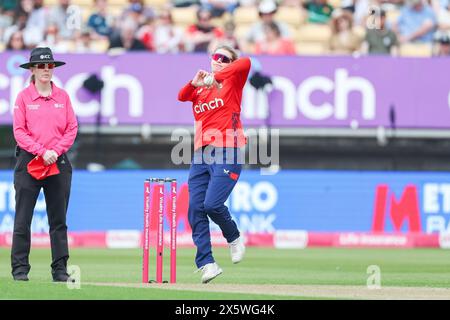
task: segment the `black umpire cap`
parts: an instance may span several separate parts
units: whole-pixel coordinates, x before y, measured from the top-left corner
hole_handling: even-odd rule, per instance
[[[50,48],[46,47],[37,47],[32,50],[30,56],[30,61],[19,66],[25,69],[28,69],[34,65],[40,63],[54,63],[56,67],[62,66],[66,63],[61,61],[56,61],[54,60],[52,52]]]

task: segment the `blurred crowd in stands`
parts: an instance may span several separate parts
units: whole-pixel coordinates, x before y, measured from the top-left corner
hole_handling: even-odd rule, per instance
[[[0,50],[25,50],[38,46],[50,46],[54,52],[97,53],[104,52],[115,53],[140,50],[161,53],[196,52],[209,52],[219,44],[226,43],[246,54],[290,55],[300,54],[311,55],[362,55],[366,54],[412,56],[450,56],[450,0],[232,0],[0,0]]]

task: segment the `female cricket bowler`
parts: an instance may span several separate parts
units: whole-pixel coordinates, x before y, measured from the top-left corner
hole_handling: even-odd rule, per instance
[[[188,212],[189,222],[192,229],[192,237],[197,249],[195,261],[197,266],[202,272],[201,283],[207,283],[222,273],[222,270],[215,261],[212,252],[211,241],[208,217],[219,226],[230,248],[232,262],[237,263],[242,260],[245,252],[244,243],[236,224],[232,219],[229,210],[224,204],[232,191],[240,175],[242,164],[241,148],[247,143],[240,120],[242,93],[252,63],[248,57],[238,58],[237,52],[233,48],[226,46],[219,46],[211,56],[211,73],[200,69],[195,75],[180,91],[178,97],[179,101],[191,101],[195,122],[195,134],[193,163],[191,164],[188,182],[189,192],[189,207]]]
[[[48,218],[52,258],[51,269],[53,281],[58,282],[64,282],[71,280],[67,272],[67,261],[69,257],[66,218],[71,185],[72,167],[66,153],[74,143],[78,128],[77,121],[68,95],[65,90],[56,86],[52,80],[54,68],[64,65],[65,61],[54,61],[51,49],[38,47],[31,51],[30,61],[19,66],[32,72],[30,84],[18,94],[14,108],[13,121],[13,130],[15,139],[17,143],[17,160],[14,172],[14,182],[16,203],[11,258],[12,273],[14,280],[23,281],[28,281],[28,274],[30,270],[29,258],[31,237],[30,229],[33,213],[41,188],[44,190]],[[59,173],[49,176],[36,177],[30,174],[28,163],[33,160],[40,160],[43,166],[57,166]]]

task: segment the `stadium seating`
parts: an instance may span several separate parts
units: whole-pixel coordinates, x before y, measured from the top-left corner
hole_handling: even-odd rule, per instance
[[[236,25],[240,25],[251,24],[259,20],[259,18],[258,11],[256,7],[239,7],[235,9],[234,14],[234,21]]]
[[[123,7],[116,6],[114,7],[108,7],[108,13],[114,17],[120,17],[123,12]]]
[[[297,55],[323,55],[327,53],[327,48],[325,44],[324,43],[312,42],[296,42],[295,46]]]
[[[304,15],[301,10],[297,8],[287,7],[280,7],[277,12],[275,19],[278,21],[282,21],[296,28],[298,27],[305,22],[306,18],[306,17],[305,13]]]
[[[44,5],[49,7],[52,6],[57,5],[59,1],[60,0],[44,0]],[[81,5],[78,2],[78,0],[73,0],[72,3],[73,4]]]
[[[185,8],[174,8],[171,10],[172,14],[172,17],[175,24],[180,26],[183,27],[196,23],[197,19],[196,16],[197,8],[193,7],[187,7]]]
[[[298,54],[313,55],[320,55],[328,53],[328,43],[331,36],[331,30],[329,24],[315,24],[307,23],[307,14],[305,10],[296,7],[280,6],[275,17],[275,21],[281,21],[289,27]],[[216,26],[223,28],[226,21],[232,20],[235,24],[235,35],[237,39],[243,40],[249,31],[252,24],[259,22],[258,6],[242,6],[235,9],[233,15],[226,13],[221,17],[211,19],[212,23]],[[197,6],[191,7],[179,8],[171,8],[174,24],[180,27],[184,28],[197,22],[196,14]],[[409,57],[427,57],[432,56],[432,46],[428,44],[413,44],[409,43],[401,46],[399,52],[400,56]],[[121,15],[125,7],[129,5],[129,0],[107,0],[108,6],[108,13],[116,18]],[[94,4],[94,0],[72,0],[70,3],[81,6],[83,22],[86,22],[95,9]],[[145,4],[151,7],[157,12],[170,4],[170,0],[144,0]],[[401,11],[394,6],[390,6],[386,11],[388,24],[393,25],[397,20]],[[106,40],[102,41],[97,40],[94,43],[95,50],[100,52],[105,51],[108,47],[108,43]],[[364,26],[355,26],[354,31],[363,39],[366,31]],[[334,8],[341,7],[341,0],[327,0]],[[58,4],[60,0],[45,0],[45,5],[50,7]],[[0,42],[0,51],[5,50],[5,44]]]
[[[328,25],[314,24],[304,24],[298,28],[295,38],[296,42],[320,42],[318,43],[328,42],[331,35],[331,30]]]
[[[105,39],[99,39],[92,42],[92,46],[95,52],[105,52],[108,50],[109,46],[109,40]]]
[[[394,10],[390,10],[386,11],[386,19],[388,23],[392,26],[395,24],[400,14],[400,11],[398,10],[392,9]]]
[[[240,39],[244,39],[249,31],[251,27],[251,25],[249,24],[246,24],[242,25],[236,25],[235,34],[236,38]]]
[[[400,46],[400,51],[399,49],[400,56],[407,57],[428,57],[432,56],[432,45],[427,43],[407,43]]]
[[[334,8],[340,8],[342,6],[341,2],[343,1],[341,0],[328,0],[328,3]]]
[[[151,7],[156,9],[160,9],[168,5],[171,2],[168,0],[145,0],[145,4]],[[125,0],[113,0],[116,1],[127,1]]]
[[[226,21],[231,20],[232,20],[232,17],[230,13],[226,12],[220,17],[213,18],[211,21],[211,23],[217,27],[224,28]]]
[[[81,8],[81,10],[82,18],[83,22],[87,22],[90,16],[92,15],[93,11],[91,8]]]
[[[94,0],[74,0],[70,2],[74,5],[78,5],[81,7],[94,7]],[[45,0],[45,5],[47,6],[51,5],[52,2],[54,2],[54,4],[58,4],[59,2],[59,0]],[[108,5],[113,5],[116,0],[108,0]],[[119,0],[123,3],[124,0]]]
[[[353,29],[354,32],[358,35],[360,39],[364,39],[365,38],[366,30],[363,26],[354,26]]]

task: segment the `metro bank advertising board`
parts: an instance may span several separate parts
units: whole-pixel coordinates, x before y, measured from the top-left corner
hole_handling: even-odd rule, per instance
[[[259,171],[244,170],[237,185],[227,203],[241,230],[247,233],[270,234],[280,230],[302,230],[310,232],[343,232],[412,233],[433,234],[450,232],[450,173],[321,171],[283,170],[272,176],[261,175]],[[188,201],[187,170],[106,171],[97,173],[78,170],[74,172],[68,218],[69,231],[76,232],[119,230],[142,230],[143,216],[143,183],[146,178],[171,176],[178,179],[178,232],[190,232],[187,216]],[[12,232],[14,217],[14,191],[12,171],[0,171],[0,233]],[[33,233],[48,232],[44,198],[42,192],[37,203],[32,228]],[[218,231],[217,227],[211,222],[212,230]]]

